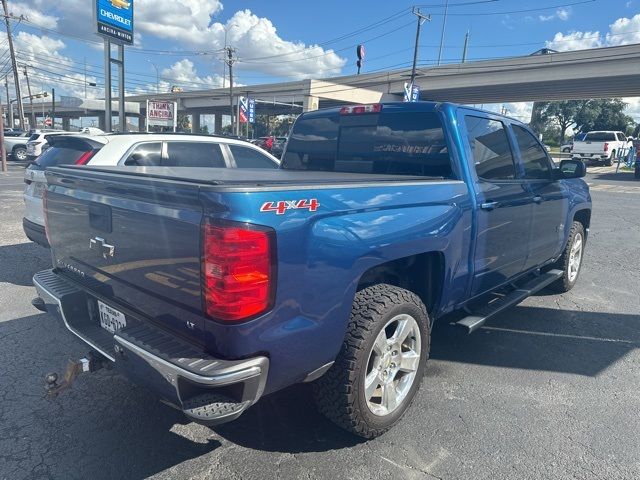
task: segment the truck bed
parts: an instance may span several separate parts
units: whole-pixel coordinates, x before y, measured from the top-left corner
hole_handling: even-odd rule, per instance
[[[443,177],[435,177],[332,172],[260,169],[248,169],[169,167],[131,167],[127,166],[97,167],[84,166],[80,168],[82,176],[89,175],[98,177],[105,175],[111,178],[113,174],[135,177],[144,177],[161,181],[181,182],[223,187],[224,190],[250,189],[271,190],[301,188],[315,188],[325,186],[348,186],[354,184],[359,186],[375,184],[405,183],[444,181]],[[73,170],[78,170],[76,165],[48,169],[52,172],[60,172],[66,175],[73,174]]]

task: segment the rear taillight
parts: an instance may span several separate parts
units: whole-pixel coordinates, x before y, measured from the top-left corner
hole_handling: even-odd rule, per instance
[[[604,152],[607,153],[609,148],[609,143],[605,142],[604,145]]]
[[[51,239],[49,230],[48,219],[47,196],[47,189],[45,188],[42,193],[43,205],[43,215],[44,219],[45,233],[47,240],[48,243],[51,244]]]
[[[272,307],[274,297],[275,277],[275,233],[272,229],[239,223],[221,223],[206,221],[203,225],[203,254],[202,258],[203,280],[203,295],[205,311],[209,317],[226,322],[236,322],[249,319],[263,313]]]
[[[96,152],[92,150],[82,154],[76,161],[75,164],[78,165],[86,165]]]
[[[348,106],[342,107],[340,111],[340,115],[350,115],[372,113],[377,113],[381,112],[382,108],[382,104],[372,104],[368,105],[364,105]]]

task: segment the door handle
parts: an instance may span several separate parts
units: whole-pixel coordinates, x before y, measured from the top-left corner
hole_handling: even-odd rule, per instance
[[[490,211],[498,207],[498,202],[494,202],[486,202],[481,204],[481,209]]]
[[[543,197],[539,196],[535,196],[534,198],[533,196],[533,201],[538,204],[542,203],[543,201]]]

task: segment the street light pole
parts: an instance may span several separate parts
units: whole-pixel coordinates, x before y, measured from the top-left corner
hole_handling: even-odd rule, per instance
[[[158,66],[154,63],[147,59],[148,64],[149,63],[155,68],[156,72],[156,94],[159,94],[159,70]]]
[[[441,60],[444,41],[445,32],[448,10],[449,0],[446,0],[445,5],[445,9],[443,19],[443,23],[442,28],[441,35],[437,65],[441,65]]]
[[[234,127],[234,107],[233,102],[234,104],[233,91],[233,65],[236,60],[233,56],[235,49],[231,48],[232,47],[227,47],[227,58],[226,63],[229,67],[229,78],[230,82],[229,89],[230,111],[232,132]]]
[[[25,129],[24,107],[23,106],[18,70],[12,35],[11,24],[8,9],[7,0],[1,0],[2,2],[7,33],[7,38],[9,47],[15,86],[18,107],[20,118],[20,125],[23,130]]]
[[[413,7],[412,12],[417,18],[417,27],[415,43],[413,60],[411,77],[410,84],[412,89],[415,81],[419,41],[421,30],[422,25],[427,21],[431,21],[431,15],[423,15],[418,7]]]

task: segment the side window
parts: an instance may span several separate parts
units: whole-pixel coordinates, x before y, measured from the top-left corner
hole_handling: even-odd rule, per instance
[[[550,174],[551,170],[548,158],[546,153],[530,132],[520,126],[514,125],[513,130],[516,137],[521,158],[524,165],[525,175],[524,179],[550,179]]]
[[[277,164],[267,156],[256,150],[251,148],[239,145],[229,145],[230,150],[234,158],[238,168],[273,168],[271,169],[279,168]]]
[[[162,163],[163,166],[196,167],[216,167],[225,168],[226,165],[219,145],[211,142],[185,142],[169,141],[167,144],[167,160]]]
[[[162,149],[162,145],[161,141],[156,143],[145,143],[137,145],[126,159],[123,165],[132,166],[157,166],[161,165]]]
[[[468,134],[468,140],[477,174],[480,178],[490,180],[515,179],[515,167],[512,153],[504,126],[502,122],[474,116],[466,116],[465,121]]]

